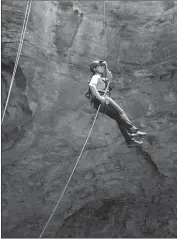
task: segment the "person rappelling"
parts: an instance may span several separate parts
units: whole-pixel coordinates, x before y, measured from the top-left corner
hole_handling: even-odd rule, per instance
[[[137,127],[133,125],[129,118],[127,116],[123,109],[110,97],[110,92],[112,89],[111,82],[113,78],[111,71],[108,68],[107,61],[96,60],[92,62],[90,66],[90,70],[93,74],[93,75],[89,83],[89,90],[86,94],[86,97],[89,98],[94,107],[102,113],[105,114],[111,118],[116,121],[122,134],[124,137],[126,143],[129,148],[142,145],[144,141],[141,141],[135,140],[135,137],[140,136],[144,136],[147,134],[144,132],[139,131]],[[103,77],[105,72],[105,78]]]

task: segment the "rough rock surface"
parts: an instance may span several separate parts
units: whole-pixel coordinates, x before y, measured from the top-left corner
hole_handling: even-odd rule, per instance
[[[7,112],[2,128],[2,237],[38,237],[50,215],[68,179],[92,124],[95,112],[84,97],[90,75],[88,66],[93,59],[103,57],[106,51],[106,58],[114,76],[115,81],[112,96],[122,107],[133,122],[148,133],[142,149],[127,149],[115,122],[104,116],[99,115],[88,143],[79,164],[63,198],[44,235],[51,237],[177,237],[177,189],[177,40],[177,2],[163,3],[159,1],[131,2],[106,2],[106,29],[104,30],[103,2],[81,2],[33,1],[32,7],[16,76]],[[25,12],[26,1],[14,1],[10,3],[3,0],[2,5],[2,110],[5,103],[13,69]],[[106,49],[103,47],[106,38]]]

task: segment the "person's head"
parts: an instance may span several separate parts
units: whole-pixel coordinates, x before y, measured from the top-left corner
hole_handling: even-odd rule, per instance
[[[104,73],[104,69],[105,65],[103,62],[105,62],[100,60],[96,60],[92,62],[90,66],[90,70],[93,74],[93,75],[97,73],[102,75]]]

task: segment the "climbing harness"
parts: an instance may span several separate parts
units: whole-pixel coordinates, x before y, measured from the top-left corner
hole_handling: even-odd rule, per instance
[[[89,100],[91,105],[92,105],[94,101],[94,97],[89,86],[89,84],[91,80],[91,78],[88,82],[88,88],[86,94],[85,92],[85,97]],[[99,91],[100,94],[103,95],[107,87],[107,85],[108,87],[107,92],[105,93],[109,96],[111,96],[111,92],[112,88],[111,84],[109,82],[109,86],[108,86],[108,81],[107,80],[103,80],[102,78],[103,83],[104,81],[105,87],[103,90],[104,91]],[[105,72],[105,78],[107,78],[106,75],[106,69]]]
[[[76,168],[83,153],[86,145],[87,143],[93,128],[97,118],[101,105],[101,103],[98,108],[93,122],[90,130],[83,147],[79,156],[74,167],[70,176],[61,194],[61,195],[58,200],[56,205],[53,210],[51,214],[42,231],[39,237],[40,238],[42,237],[53,216],[63,196],[65,192],[67,187],[70,182]],[[105,0],[104,2],[104,34],[105,32]],[[103,96],[105,96],[107,92],[109,87],[109,82],[106,88]],[[104,46],[104,58],[106,59],[105,47],[105,43]],[[105,71],[105,78],[106,76],[106,69]],[[106,38],[106,33],[105,36]]]
[[[26,9],[25,16],[22,29],[20,41],[17,54],[15,63],[12,76],[10,85],[7,98],[6,101],[5,107],[3,113],[1,123],[2,125],[4,118],[7,108],[11,92],[14,81],[17,68],[21,52],[23,43],[26,30],[27,25],[30,12],[32,1],[32,0],[28,1],[27,4]]]

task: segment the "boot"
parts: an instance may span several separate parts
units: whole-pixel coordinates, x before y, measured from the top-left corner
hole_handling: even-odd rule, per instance
[[[127,147],[130,148],[138,146],[141,146],[143,143],[143,141],[142,141],[133,140],[127,143]]]
[[[129,134],[133,137],[140,136],[146,136],[147,135],[146,132],[138,131],[135,133]]]

